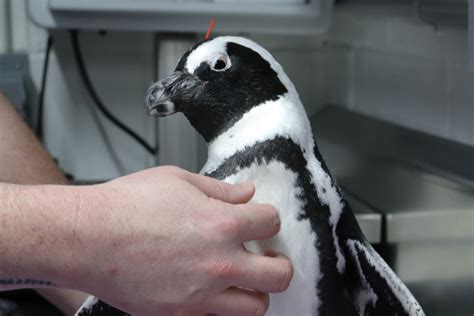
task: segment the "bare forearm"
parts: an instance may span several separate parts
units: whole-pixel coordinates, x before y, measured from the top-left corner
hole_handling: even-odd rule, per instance
[[[19,116],[4,95],[0,91],[0,182],[4,182],[20,184],[37,184],[52,183],[65,184],[66,180],[53,161],[24,122]],[[42,239],[36,233],[41,222],[35,223],[30,222],[34,217],[28,218],[28,213],[32,209],[30,204],[28,208],[20,203],[34,203],[35,197],[33,193],[28,197],[31,201],[25,201],[26,194],[21,191],[36,191],[25,187],[0,184],[1,209],[0,217],[1,233],[2,266],[0,280],[0,289],[9,289],[19,287],[51,286],[53,281],[29,277],[25,271],[34,272],[21,266],[31,260],[27,260],[21,253],[27,254],[35,249],[29,249]],[[19,241],[28,241],[31,245],[25,244],[23,249],[18,248],[23,244]],[[21,256],[21,262],[10,262],[6,260],[17,260]],[[16,249],[18,254],[11,253]],[[52,214],[44,214],[46,217]],[[44,209],[39,212],[44,213]]]
[[[67,275],[72,269],[74,250],[76,244],[74,234],[75,229],[73,221],[69,217],[79,210],[71,208],[71,188],[56,186],[29,186],[6,184],[0,184],[0,252],[2,259],[0,263],[0,290],[27,288],[46,287],[68,285],[66,281]]]
[[[5,182],[21,184],[67,184],[67,180],[59,169],[56,164],[39,142],[32,132],[11,106],[6,98],[0,91],[0,182]],[[87,294],[75,291],[49,287],[47,288],[38,288],[37,291],[44,297],[53,303],[67,315],[73,314],[86,298]]]
[[[9,103],[5,96],[0,91],[0,182],[23,184],[66,184],[67,181],[56,165],[54,161],[44,149],[35,136]]]

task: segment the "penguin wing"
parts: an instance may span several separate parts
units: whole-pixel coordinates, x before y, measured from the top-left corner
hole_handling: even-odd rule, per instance
[[[346,239],[344,244],[347,265],[352,265],[347,269],[356,275],[352,278],[345,279],[355,281],[357,285],[352,284],[352,293],[354,304],[360,315],[399,315],[422,316],[424,313],[419,304],[402,281],[396,275],[388,265],[372,247],[368,242],[355,239]]]
[[[75,316],[128,316],[131,314],[126,313],[115,308],[107,304],[93,296],[89,296],[79,309],[75,314]]]

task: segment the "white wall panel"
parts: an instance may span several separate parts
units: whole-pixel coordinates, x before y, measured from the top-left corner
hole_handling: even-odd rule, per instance
[[[104,140],[93,114],[96,110],[78,75],[77,67],[72,55],[69,33],[60,32],[55,35],[55,45],[59,61],[52,60],[46,98],[46,112],[45,133],[48,147],[58,158],[67,171],[72,172],[78,179],[106,179],[118,176],[124,171],[127,173],[139,170],[151,165],[150,155],[125,134],[100,115],[98,115],[109,141]],[[154,144],[154,121],[146,116],[143,105],[146,88],[152,80],[151,35],[146,33],[135,33],[119,32],[102,37],[95,32],[80,33],[80,41],[86,66],[97,92],[110,111],[139,134],[146,138],[149,143]]]
[[[26,0],[16,0],[12,1],[10,0],[9,8],[10,10],[10,15],[9,19],[10,23],[11,39],[11,47],[12,51],[17,52],[24,52],[28,51],[28,37],[27,33],[28,27],[28,23],[26,7]]]
[[[408,127],[468,144],[474,145],[473,115],[474,101],[473,89],[474,85],[474,74],[467,71],[468,67],[468,56],[467,29],[443,28],[435,30],[433,26],[422,23],[410,10],[379,10],[377,14],[370,10],[361,10],[361,6],[347,6],[340,10],[336,9],[334,23],[328,37],[328,42],[333,51],[328,54],[326,75],[327,81],[328,101],[333,101],[371,116],[381,118]],[[347,81],[339,79],[346,75]]]
[[[4,53],[9,51],[10,45],[10,36],[9,13],[9,0],[0,0],[0,53]]]

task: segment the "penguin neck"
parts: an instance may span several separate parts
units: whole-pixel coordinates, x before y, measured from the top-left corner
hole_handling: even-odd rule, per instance
[[[283,137],[290,138],[303,149],[307,152],[312,153],[314,146],[314,142],[309,121],[306,114],[303,106],[298,97],[291,94],[286,94],[275,100],[266,102],[254,107],[246,113],[235,123],[227,130],[208,143],[208,160],[202,171],[209,172],[217,168],[225,159],[230,157],[236,153],[254,145],[260,142],[271,140],[277,137]]]

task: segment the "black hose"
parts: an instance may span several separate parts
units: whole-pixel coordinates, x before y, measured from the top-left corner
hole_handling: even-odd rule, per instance
[[[101,100],[92,84],[92,83],[86,69],[80,48],[78,38],[78,31],[73,30],[70,31],[71,37],[71,41],[73,49],[73,53],[77,64],[80,76],[88,92],[93,100],[95,105],[106,118],[124,132],[139,143],[140,145],[152,155],[156,155],[157,149],[148,144],[144,139],[131,129],[122,122],[109,111]]]

